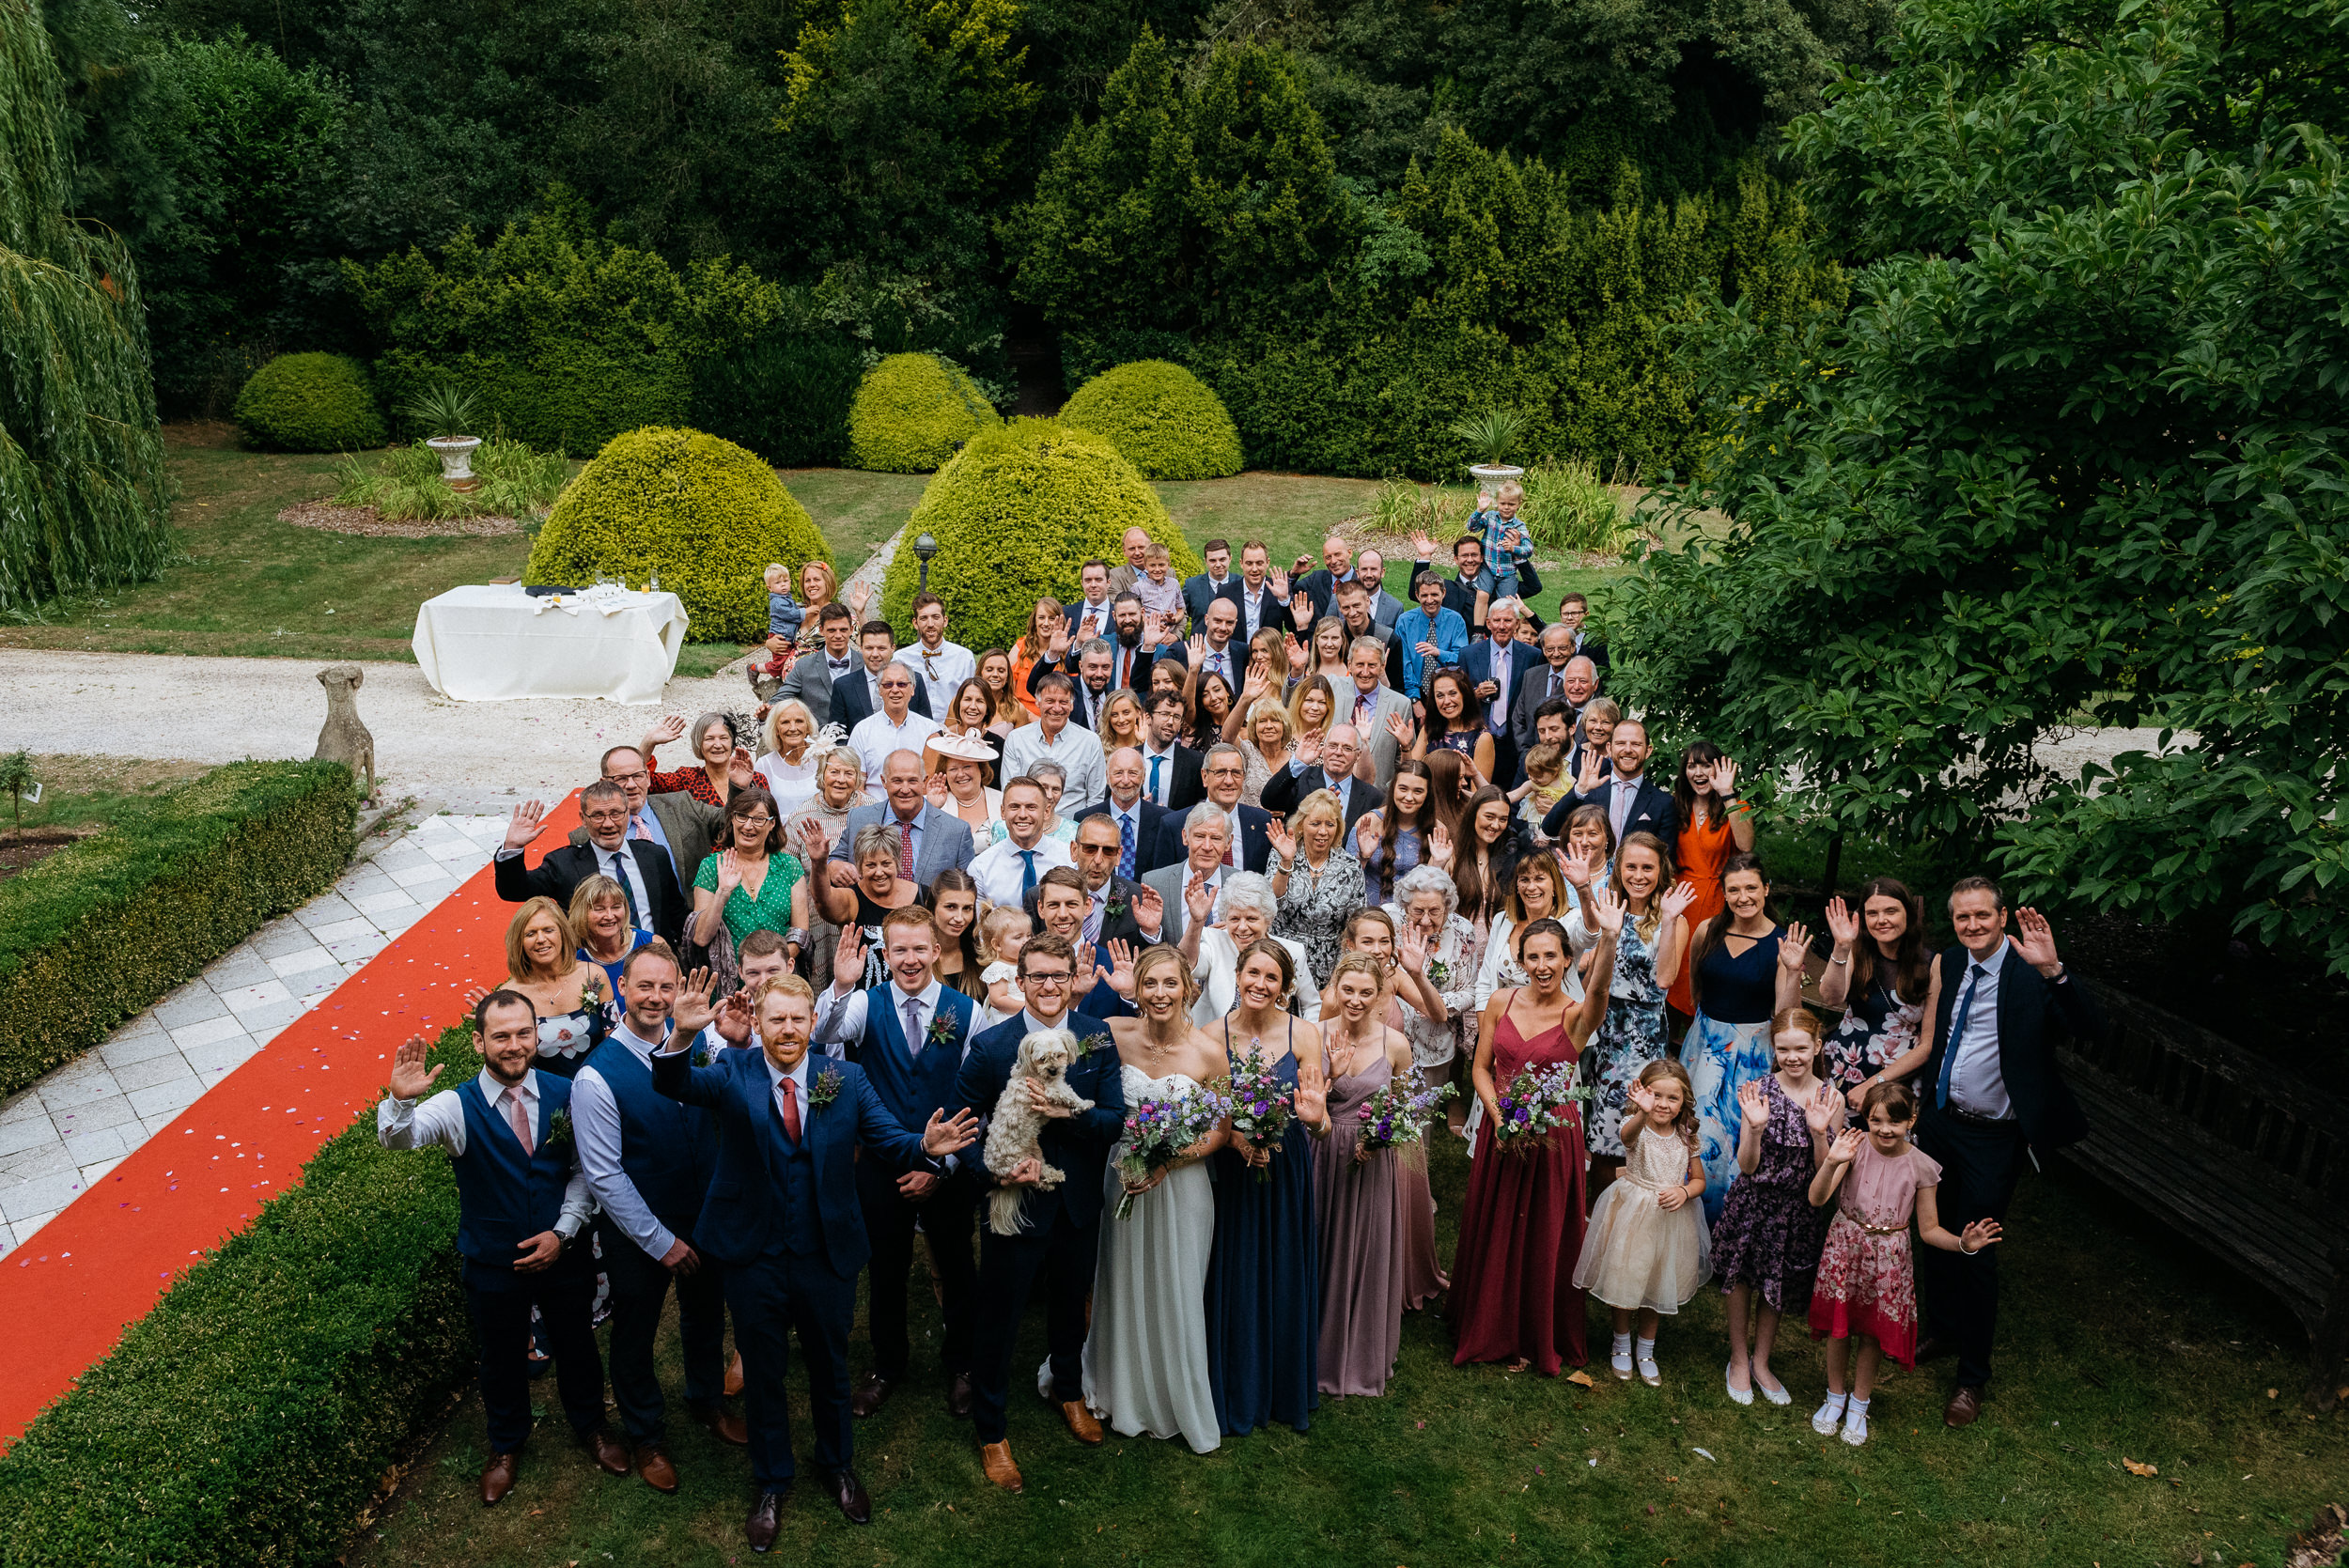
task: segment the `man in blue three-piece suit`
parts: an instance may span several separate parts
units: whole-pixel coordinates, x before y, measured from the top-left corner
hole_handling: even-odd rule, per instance
[[[814,1038],[836,1055],[844,1046],[901,1126],[920,1126],[954,1101],[957,1079],[976,1015],[972,999],[941,984],[932,971],[942,944],[930,912],[917,904],[887,910],[879,927],[890,983],[861,991],[853,985],[863,970],[862,930],[845,926],[834,963],[835,985],[823,994]],[[906,1374],[910,1353],[907,1301],[917,1221],[926,1237],[941,1300],[944,1333],[942,1354],[949,1414],[966,1420],[971,1412],[972,1330],[976,1278],[971,1240],[977,1185],[969,1169],[950,1156],[943,1176],[918,1170],[899,1174],[872,1160],[857,1164],[858,1192],[872,1247],[868,1318],[875,1365],[851,1396],[851,1411],[860,1420],[876,1412]]]
[[[1092,1446],[1103,1441],[1102,1430],[1082,1401],[1081,1355],[1087,1330],[1086,1299],[1094,1279],[1107,1155],[1122,1132],[1126,1111],[1120,1059],[1104,1023],[1068,1016],[1076,953],[1066,939],[1048,932],[1028,939],[1018,960],[1024,1010],[971,1043],[951,1104],[990,1115],[1011,1077],[1023,1039],[1034,1032],[1068,1029],[1079,1035],[1079,1050],[1066,1074],[1067,1084],[1094,1109],[1077,1113],[1047,1101],[1035,1084],[1029,1085],[1034,1107],[1045,1119],[1039,1141],[1044,1162],[1029,1160],[1001,1182],[1033,1187],[1045,1161],[1066,1173],[1058,1188],[1026,1194],[1016,1236],[982,1230],[972,1412],[986,1476],[993,1483],[1017,1492],[1023,1483],[1008,1448],[1006,1414],[1017,1330],[1037,1270],[1047,1271],[1048,1336],[1054,1401],[1074,1436]]]
[[[630,1470],[628,1452],[603,1423],[603,1370],[589,1318],[594,1283],[586,1247],[575,1245],[592,1211],[592,1199],[568,1130],[571,1081],[533,1068],[538,1038],[536,1008],[526,996],[502,987],[482,998],[474,1009],[474,1045],[485,1063],[481,1073],[424,1100],[443,1068],[427,1065],[429,1046],[420,1035],[397,1047],[385,1098],[378,1110],[379,1142],[386,1149],[406,1150],[439,1144],[447,1150],[460,1197],[458,1243],[479,1355],[480,1386],[490,1453],[480,1478],[482,1501],[493,1505],[511,1491],[533,1421],[528,1362],[534,1306],[552,1354],[561,1403],[577,1436],[608,1473],[624,1477]]]
[[[707,987],[691,986],[677,995],[669,1046],[650,1058],[657,1093],[713,1111],[719,1133],[718,1164],[694,1232],[696,1244],[725,1266],[725,1296],[744,1363],[751,1459],[759,1492],[746,1524],[753,1551],[770,1551],[779,1529],[781,1503],[795,1474],[786,1379],[790,1334],[796,1332],[807,1364],[817,1433],[815,1457],[832,1496],[853,1524],[870,1523],[870,1500],[853,1470],[847,1344],[858,1276],[871,1253],[854,1183],[857,1151],[899,1169],[941,1172],[940,1160],[972,1141],[976,1119],[933,1115],[920,1136],[899,1125],[859,1066],[808,1057],[815,995],[804,980],[787,974],[766,981],[751,1005],[760,1049],[723,1049],[709,1065],[692,1065],[688,1045],[713,1017]]]

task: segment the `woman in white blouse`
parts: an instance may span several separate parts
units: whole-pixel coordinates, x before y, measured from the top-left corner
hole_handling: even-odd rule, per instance
[[[1260,874],[1237,871],[1222,877],[1221,895],[1210,906],[1204,882],[1195,891],[1186,888],[1187,918],[1180,949],[1193,964],[1193,977],[1201,988],[1192,1009],[1193,1022],[1202,1027],[1230,1012],[1237,1001],[1237,971],[1238,952],[1260,939],[1269,938],[1289,950],[1299,983],[1285,1005],[1310,1022],[1320,1017],[1320,992],[1313,984],[1304,947],[1292,939],[1271,937],[1271,926],[1278,914],[1279,901],[1268,879]]]
[[[817,792],[815,741],[817,729],[811,709],[795,698],[775,704],[770,709],[763,731],[764,752],[754,765],[757,773],[775,800],[776,809],[786,817],[810,800]]]

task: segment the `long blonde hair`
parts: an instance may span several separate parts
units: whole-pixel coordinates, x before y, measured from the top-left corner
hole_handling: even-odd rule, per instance
[[[559,979],[578,969],[577,948],[581,945],[563,907],[550,896],[536,895],[522,904],[510,921],[506,942],[509,979],[525,985],[537,979],[522,944],[523,934],[538,913],[544,912],[555,922],[558,937],[558,951],[552,977]]]

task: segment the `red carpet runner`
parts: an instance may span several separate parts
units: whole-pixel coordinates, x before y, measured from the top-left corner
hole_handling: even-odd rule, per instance
[[[505,932],[515,908],[497,899],[486,865],[383,951],[109,1172],[0,1264],[0,1323],[16,1326],[0,1366],[0,1452],[85,1371],[110,1352],[124,1329],[151,1310],[179,1271],[242,1228],[264,1201],[291,1186],[316,1150],[381,1097],[393,1048],[412,1033],[432,1034],[460,1019],[464,991],[504,974]],[[527,858],[560,846],[578,821],[575,796],[558,804]]]

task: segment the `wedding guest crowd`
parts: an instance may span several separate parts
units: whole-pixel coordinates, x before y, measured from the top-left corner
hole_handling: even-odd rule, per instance
[[[804,1460],[815,1490],[857,1524],[873,1514],[855,1459],[856,1424],[922,1384],[972,1431],[981,1474],[1018,1491],[1036,1436],[1013,1390],[1029,1377],[1074,1442],[1151,1436],[1206,1452],[1267,1424],[1308,1430],[1322,1399],[1383,1394],[1409,1312],[1444,1297],[1455,1358],[1555,1374],[1587,1360],[1590,1299],[1611,1314],[1610,1374],[1657,1385],[1660,1326],[1709,1281],[1727,1295],[1726,1399],[1792,1401],[1771,1358],[1790,1312],[1829,1344],[1818,1431],[1862,1443],[1879,1364],[1955,1352],[1947,1425],[1975,1421],[1991,1376],[2000,1230],[2026,1152],[2077,1141],[2086,1123],[2055,1065],[2055,1041],[2102,1027],[2044,920],[1976,877],[1949,892],[1956,948],[1928,952],[1923,897],[1885,877],[1825,906],[1829,952],[1778,918],[1735,762],[1700,738],[1657,780],[1646,722],[1602,691],[1610,663],[1575,593],[1545,626],[1515,495],[1501,493],[1439,571],[1438,540],[1419,536],[1407,601],[1384,591],[1384,559],[1336,536],[1283,572],[1262,541],[1208,540],[1205,573],[1177,583],[1163,547],[1129,530],[1118,563],[1082,562],[1069,600],[1038,599],[1011,648],[965,648],[943,599],[917,595],[907,644],[819,565],[770,576],[776,655],[757,718],[667,718],[598,759],[568,840],[544,848],[545,806],[516,807],[492,878],[517,912],[472,1024],[480,1073],[440,1091],[422,1039],[399,1048],[378,1125],[387,1148],[442,1147],[454,1166],[489,1439],[483,1502],[515,1488],[532,1420],[528,1376],[551,1362],[564,1416],[602,1470],[677,1491],[657,1344],[674,1286],[685,1410],[747,1458],[750,1546],[770,1550]],[[1451,1279],[1439,1270],[1426,1141],[1461,1135],[1472,1162]],[[1047,1320],[1044,1365],[1013,1364],[1030,1297]],[[917,1232],[941,1327],[915,1332]],[[610,1319],[611,1427],[594,1334],[599,1290]],[[860,1278],[870,1295],[860,1375],[849,1345]],[[812,1431],[793,1433],[795,1339]]]

